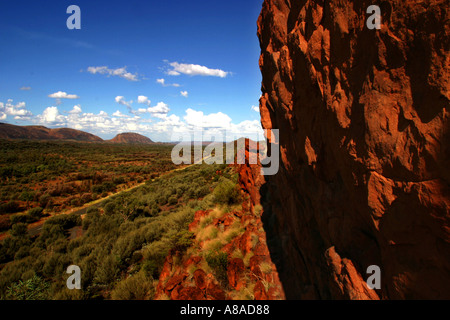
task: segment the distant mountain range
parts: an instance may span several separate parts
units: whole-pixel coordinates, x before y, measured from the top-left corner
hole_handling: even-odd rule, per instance
[[[150,144],[154,143],[151,139],[136,133],[122,133],[110,140],[104,140],[97,136],[86,132],[74,129],[66,128],[51,129],[43,126],[20,126],[4,123],[0,123],[0,139],[17,140],[49,140],[89,142],[103,142],[112,143],[135,144]]]

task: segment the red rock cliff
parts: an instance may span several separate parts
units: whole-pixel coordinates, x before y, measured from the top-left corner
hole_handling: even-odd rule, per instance
[[[262,96],[260,102],[261,120],[265,129],[280,129],[280,172],[272,177],[266,177],[267,182],[262,188],[265,225],[273,259],[277,265],[287,298],[336,299],[385,299],[450,298],[450,126],[449,121],[450,41],[449,6],[447,0],[404,1],[353,1],[265,0],[258,24],[258,34],[261,46]],[[381,30],[370,30],[366,27],[367,9],[371,4],[379,4],[382,13]],[[370,264],[381,267],[381,289],[374,291],[366,288],[367,268]]]

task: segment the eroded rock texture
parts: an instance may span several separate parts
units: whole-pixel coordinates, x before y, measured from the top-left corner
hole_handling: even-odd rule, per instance
[[[360,299],[450,298],[450,127],[449,120],[450,42],[449,5],[447,0],[406,1],[402,0],[381,1],[349,0],[312,1],[306,0],[265,0],[258,24],[258,34],[262,51],[260,61],[263,78],[260,105],[263,128],[280,130],[281,171],[275,176],[266,178],[267,182],[263,187],[264,219],[273,258],[276,262],[287,298]],[[366,270],[369,265],[380,265],[382,288],[376,291],[368,290],[365,284]],[[366,27],[367,9],[372,4],[378,4],[382,11],[382,30],[370,30]]]

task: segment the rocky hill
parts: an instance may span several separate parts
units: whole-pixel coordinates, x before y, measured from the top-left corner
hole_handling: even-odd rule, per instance
[[[4,123],[0,123],[0,139],[7,139],[38,140],[65,140],[89,142],[99,142],[103,141],[101,138],[92,134],[77,130],[73,129],[67,128],[50,129],[43,126],[18,126]]]
[[[154,142],[150,139],[149,138],[139,134],[135,133],[122,133],[117,135],[112,139],[107,142],[115,143],[134,144],[153,144]]]
[[[287,298],[334,299],[450,299],[450,119],[449,115],[450,95],[450,32],[448,0],[409,1],[395,0],[381,2],[381,30],[370,30],[366,27],[367,9],[374,1],[359,0],[301,1],[265,0],[258,24],[258,34],[261,47],[260,66],[262,73],[261,121],[265,129],[280,129],[280,172],[269,178],[261,189],[264,212],[263,220],[271,253],[278,268]],[[373,264],[381,269],[381,289],[368,291],[365,281],[368,277],[367,268]]]

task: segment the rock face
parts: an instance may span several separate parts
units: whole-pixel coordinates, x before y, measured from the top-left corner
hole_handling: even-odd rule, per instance
[[[77,130],[73,129],[67,128],[50,129],[42,126],[18,126],[4,123],[0,123],[0,139],[10,139],[33,140],[66,140],[90,142],[102,142],[103,140],[99,137],[92,134]]]
[[[261,119],[264,129],[280,129],[280,169],[277,175],[266,178],[266,184],[261,187],[265,227],[273,261],[276,265],[288,299],[407,299],[450,298],[450,122],[449,118],[450,84],[450,39],[449,8],[447,0],[410,1],[406,0],[379,1],[382,14],[381,30],[369,30],[365,24],[370,15],[365,12],[374,1],[265,0],[258,24],[258,33],[261,49],[260,66],[263,78],[260,103]],[[378,265],[381,271],[381,290],[369,290],[365,284],[367,267]]]
[[[112,143],[135,144],[153,144],[154,142],[150,139],[149,138],[136,133],[122,133],[115,136],[112,140],[108,141]]]

